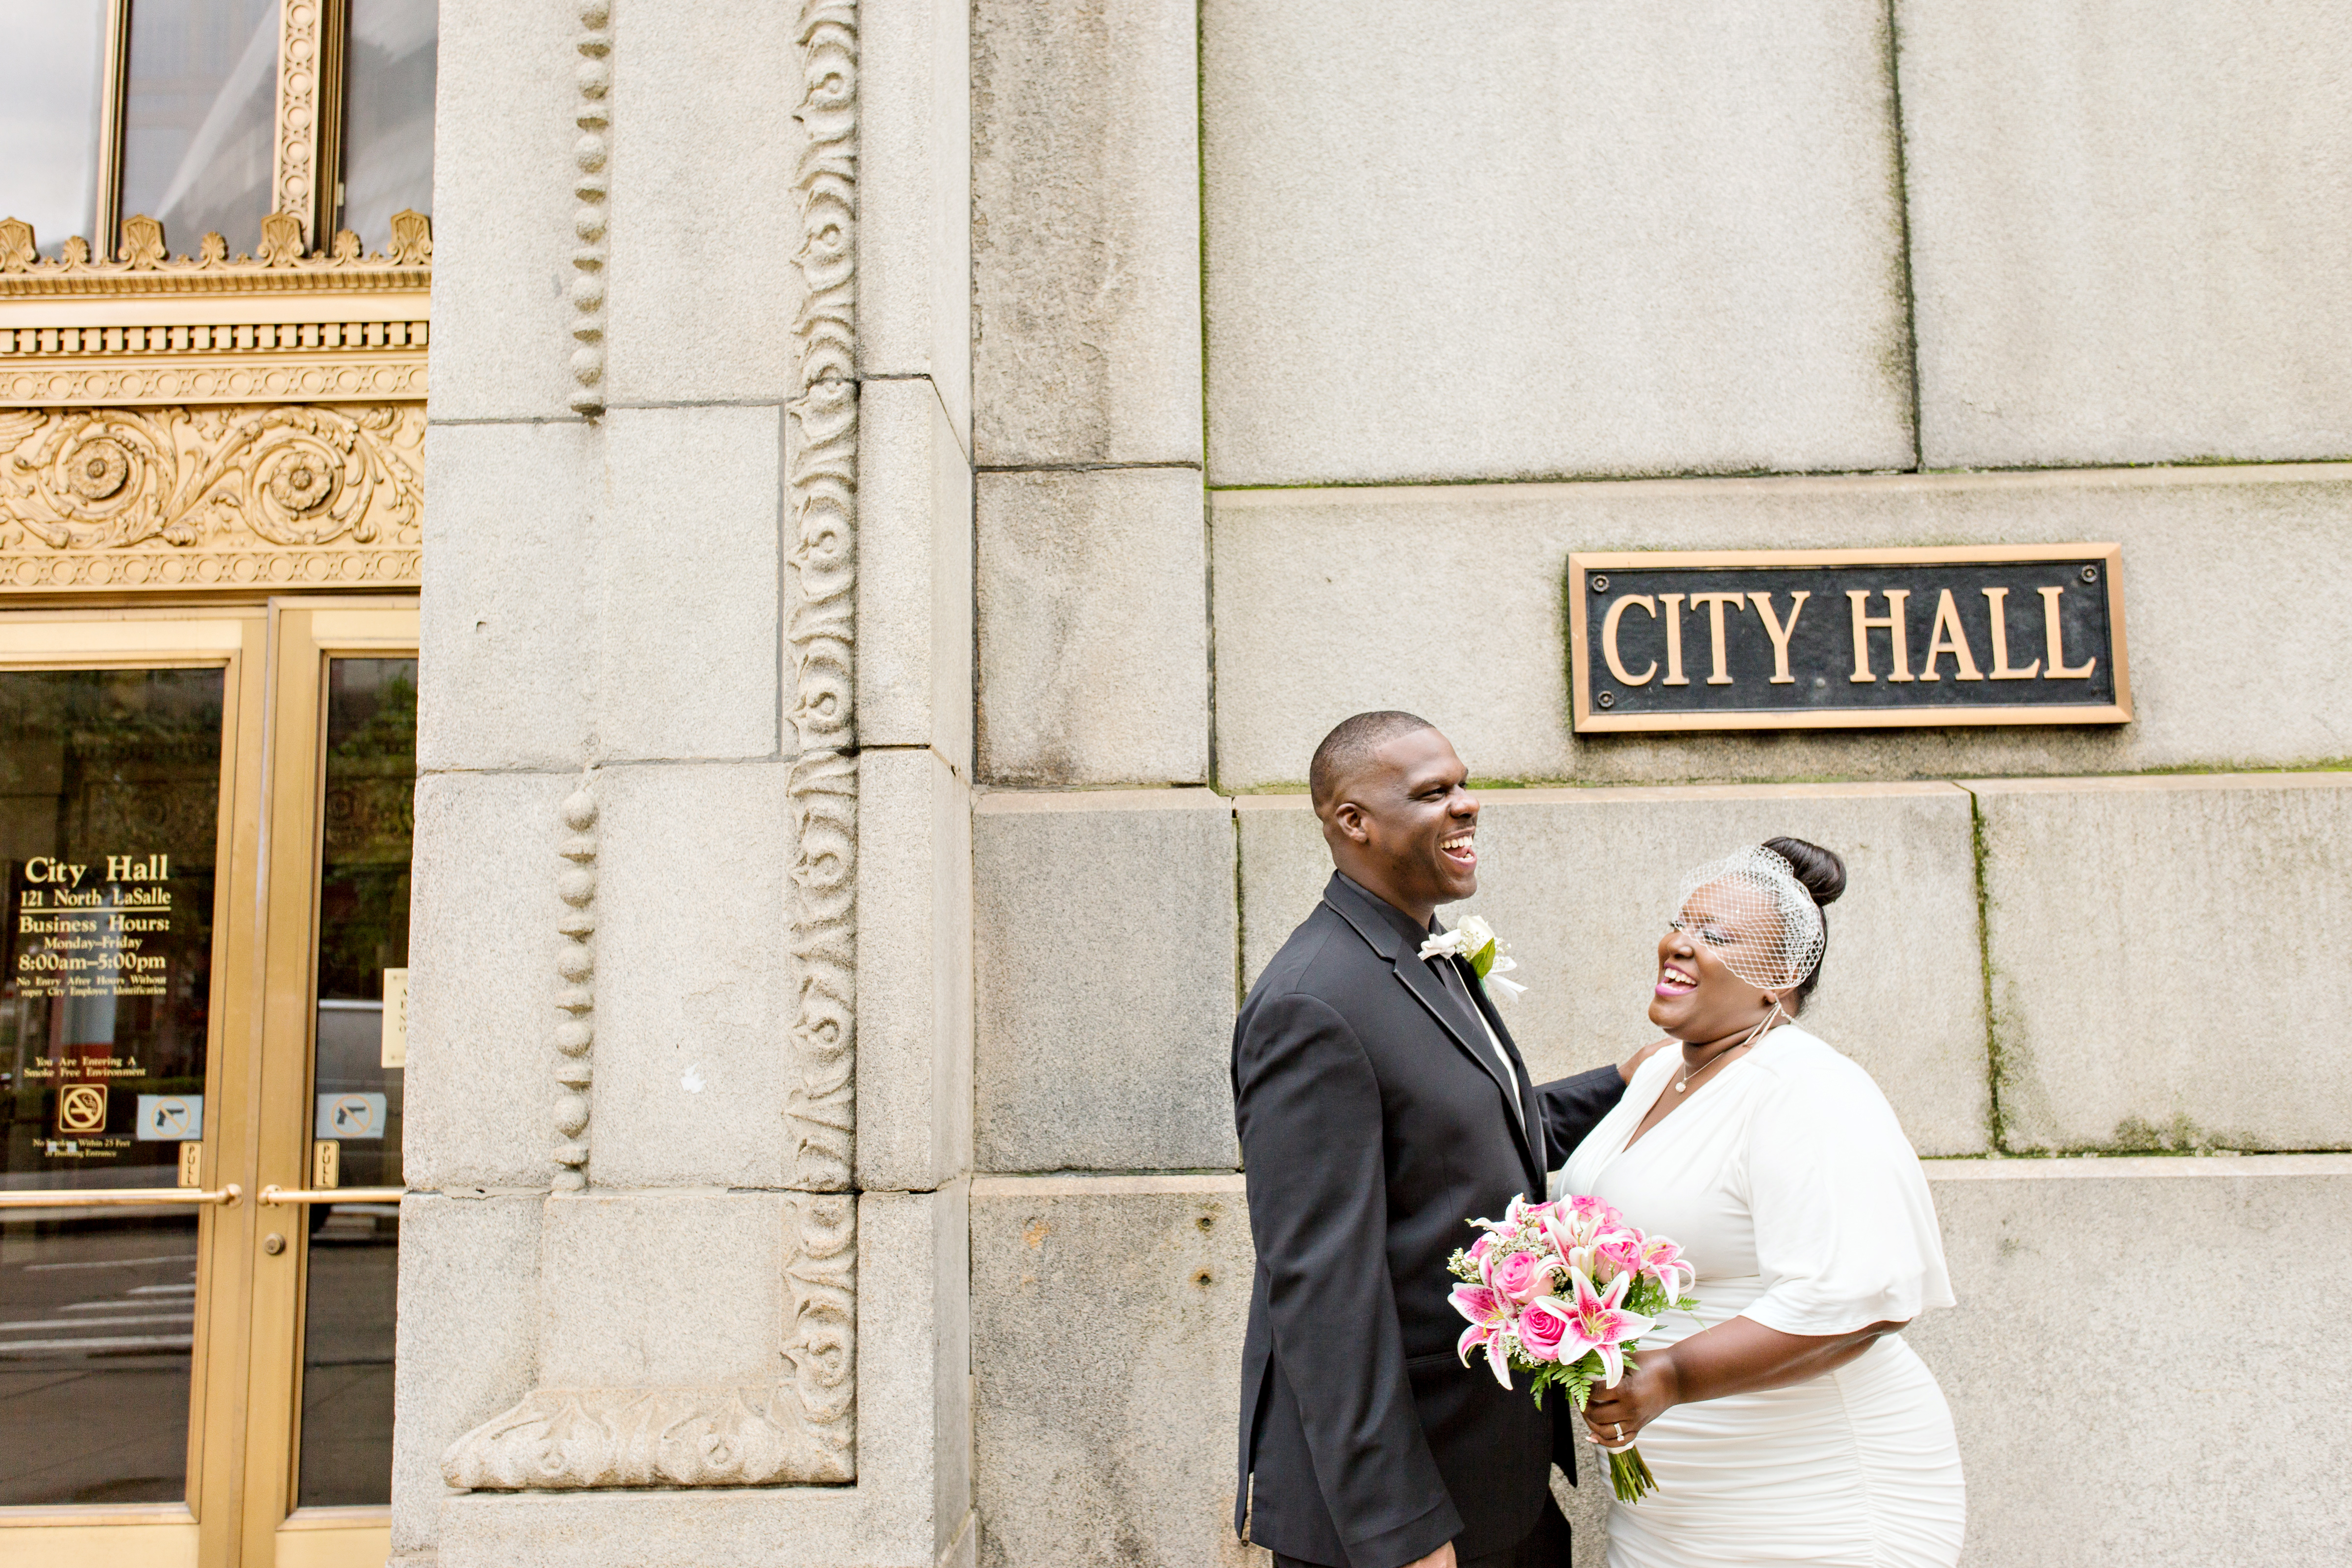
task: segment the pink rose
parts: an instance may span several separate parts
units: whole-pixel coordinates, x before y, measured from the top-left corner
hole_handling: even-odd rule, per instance
[[[1489,1282],[1498,1291],[1514,1301],[1523,1303],[1548,1292],[1550,1282],[1549,1270],[1542,1268],[1533,1254],[1516,1253],[1502,1260],[1491,1272]]]
[[[1611,1266],[1611,1277],[1618,1273],[1635,1273],[1641,1270],[1643,1261],[1641,1238],[1634,1235],[1620,1232],[1599,1242],[1594,1248],[1595,1257]]]
[[[1526,1307],[1520,1314],[1517,1327],[1521,1348],[1529,1358],[1542,1362],[1558,1361],[1561,1344],[1568,1335],[1570,1324],[1567,1319],[1549,1306],[1537,1301]]]

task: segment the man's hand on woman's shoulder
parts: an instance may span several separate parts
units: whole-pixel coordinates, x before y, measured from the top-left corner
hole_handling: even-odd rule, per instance
[[[1619,1066],[1619,1071],[1624,1082],[1630,1083],[1637,1069],[1649,1057],[1661,1049],[1677,1044],[1670,1037],[1654,1042],[1643,1047]]]

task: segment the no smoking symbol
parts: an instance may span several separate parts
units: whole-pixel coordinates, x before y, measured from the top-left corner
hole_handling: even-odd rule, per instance
[[[107,1089],[102,1085],[72,1085],[61,1089],[58,1110],[58,1131],[65,1133],[103,1132],[107,1120]]]

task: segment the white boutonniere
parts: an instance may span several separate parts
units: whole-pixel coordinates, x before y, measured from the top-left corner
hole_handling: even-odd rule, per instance
[[[1517,968],[1516,961],[1508,955],[1510,951],[1481,917],[1465,914],[1454,930],[1426,940],[1420,950],[1419,957],[1454,956],[1466,959],[1476,975],[1515,999],[1525,994],[1528,987],[1502,977]]]

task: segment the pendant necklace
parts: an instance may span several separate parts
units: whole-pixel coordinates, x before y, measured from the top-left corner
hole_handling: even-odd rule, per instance
[[[1686,1066],[1683,1073],[1672,1087],[1678,1095],[1685,1094],[1693,1080],[1743,1047],[1750,1044],[1779,1016],[1780,1009],[1776,1000],[1772,1007],[1759,1023],[1738,1045],[1718,1053],[1695,1068]]]

